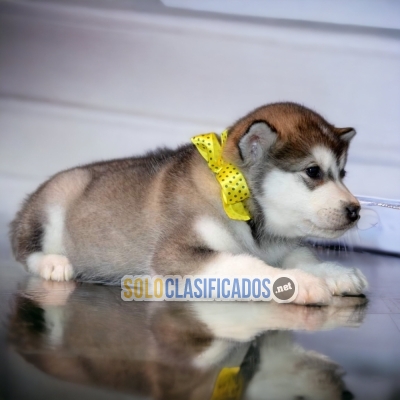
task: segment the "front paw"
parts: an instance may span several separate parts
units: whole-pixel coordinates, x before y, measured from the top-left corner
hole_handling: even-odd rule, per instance
[[[323,272],[323,276],[330,290],[333,295],[360,295],[367,289],[368,285],[366,278],[360,270],[356,268],[347,268],[334,263],[323,263],[320,268]]]
[[[298,292],[297,296],[294,301],[295,304],[306,305],[327,305],[331,304],[332,300],[332,296],[331,292],[324,279],[319,278],[313,275],[297,269],[287,271],[289,277],[292,276],[294,277],[297,283],[298,287]]]

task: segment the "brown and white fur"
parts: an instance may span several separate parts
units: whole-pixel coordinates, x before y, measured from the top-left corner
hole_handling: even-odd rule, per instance
[[[251,193],[247,204],[252,216],[249,222],[230,220],[222,208],[219,184],[201,156],[192,144],[173,150],[160,150],[142,157],[101,162],[78,167],[56,174],[27,199],[11,226],[11,235],[14,254],[33,273],[51,280],[68,280],[73,278],[89,281],[117,283],[124,274],[194,274],[255,275],[273,278],[282,272],[281,268],[288,269],[298,282],[299,292],[295,302],[301,304],[329,304],[333,295],[361,294],[368,284],[361,271],[330,263],[320,263],[310,250],[300,243],[305,237],[336,238],[355,225],[358,219],[359,203],[342,182],[349,143],[356,132],[351,128],[336,128],[313,111],[293,103],[277,103],[258,108],[231,126],[228,131],[228,138],[223,150],[223,159],[238,166],[247,180]]]

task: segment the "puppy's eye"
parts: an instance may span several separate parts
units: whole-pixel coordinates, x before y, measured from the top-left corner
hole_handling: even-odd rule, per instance
[[[320,179],[322,176],[322,172],[319,166],[313,166],[306,169],[306,173],[310,178],[315,179]]]
[[[346,172],[344,169],[340,171],[340,178],[342,178],[342,179],[346,176]]]

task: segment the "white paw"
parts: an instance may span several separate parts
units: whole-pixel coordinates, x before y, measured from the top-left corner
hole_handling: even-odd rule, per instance
[[[368,286],[366,278],[360,270],[356,268],[347,268],[337,264],[328,262],[320,265],[319,268],[321,272],[319,275],[324,278],[330,290],[333,295],[359,295],[363,293]]]
[[[44,255],[39,262],[38,268],[38,272],[40,276],[47,280],[60,281],[66,281],[70,280],[73,276],[73,269],[68,260],[65,256],[59,255]]]
[[[287,270],[288,277],[293,276],[297,282],[298,288],[298,294],[294,302],[294,303],[302,305],[318,304],[319,305],[329,305],[332,301],[332,295],[324,279],[319,278],[305,272],[297,269]]]

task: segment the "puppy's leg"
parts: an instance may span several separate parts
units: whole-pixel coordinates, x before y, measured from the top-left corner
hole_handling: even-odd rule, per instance
[[[305,247],[299,247],[287,255],[283,261],[282,266],[285,269],[300,269],[316,276],[324,279],[330,290],[333,295],[345,295],[343,294],[357,295],[362,294],[365,289],[367,289],[368,283],[363,273],[358,268],[347,268],[333,262],[320,262],[315,256],[312,251]]]
[[[265,277],[273,279],[283,273],[282,270],[268,265],[259,259],[246,254],[236,255],[225,253],[217,253],[210,257],[197,274],[203,275],[214,275],[238,277],[247,276],[252,276]],[[298,294],[294,302],[297,304],[330,304],[332,300],[331,293],[324,280],[297,269],[292,269],[289,275],[293,276],[297,282],[299,289]]]
[[[65,255],[65,251],[63,243],[65,228],[65,208],[59,205],[53,205],[45,208],[44,211],[46,215],[46,221],[43,225],[43,235],[41,243],[42,248],[42,252],[34,252],[27,257],[26,262],[29,271],[40,276],[46,280],[61,281],[67,281],[71,279],[73,275],[73,269]]]
[[[30,272],[39,275],[45,279],[59,281],[70,280],[74,274],[72,266],[68,260],[64,246],[65,238],[65,224],[66,214],[70,204],[76,200],[86,187],[90,179],[89,171],[82,169],[75,169],[58,174],[43,185],[26,200],[21,210],[11,225],[11,237],[14,254],[18,261],[22,262]]]

